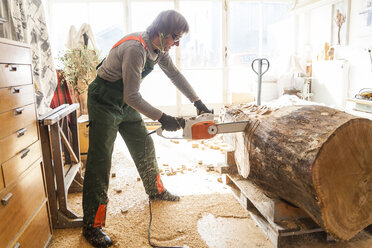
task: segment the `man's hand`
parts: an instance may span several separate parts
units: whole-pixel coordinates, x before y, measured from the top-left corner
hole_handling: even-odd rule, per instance
[[[160,127],[164,130],[169,131],[175,131],[181,128],[181,126],[180,119],[178,118],[173,117],[168,115],[164,113],[163,113],[161,117],[158,121],[163,125]]]
[[[205,113],[212,113],[213,115],[213,110],[209,110],[201,100],[198,100],[194,102],[194,105],[197,109],[197,115],[199,115]]]

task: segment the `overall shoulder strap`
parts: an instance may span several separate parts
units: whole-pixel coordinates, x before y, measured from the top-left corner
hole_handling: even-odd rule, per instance
[[[111,49],[112,49],[118,46],[124,42],[130,40],[134,40],[138,41],[142,44],[146,51],[147,51],[147,47],[141,35],[139,37],[135,36],[129,36],[122,39],[117,42]]]

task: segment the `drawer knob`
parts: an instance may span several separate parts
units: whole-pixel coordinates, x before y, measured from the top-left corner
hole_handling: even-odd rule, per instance
[[[27,130],[27,128],[23,128],[17,131],[17,136],[18,138],[24,135]]]
[[[13,87],[11,90],[12,95],[13,94],[17,94],[21,92],[20,91],[21,89],[17,87]]]
[[[16,110],[15,108],[14,115],[16,116],[22,114],[22,113],[24,110],[24,108],[17,108]]]
[[[2,205],[4,206],[8,205],[9,202],[13,196],[13,195],[12,193],[8,193],[8,194],[4,196],[1,200]]]
[[[22,159],[27,156],[30,151],[30,150],[31,149],[27,148],[25,149],[20,152],[21,154],[21,159]]]

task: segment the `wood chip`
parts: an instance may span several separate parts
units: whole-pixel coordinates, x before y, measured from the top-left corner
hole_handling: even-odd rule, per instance
[[[122,189],[114,189],[116,193],[121,193],[122,191]]]
[[[219,150],[220,148],[220,147],[216,145],[212,145],[210,148],[214,150]]]
[[[196,143],[192,144],[192,148],[199,148],[199,144],[194,144]]]
[[[141,178],[137,177],[137,181],[141,181]]]
[[[115,178],[116,177],[116,173],[114,171],[111,175],[112,178]]]
[[[123,209],[125,208],[121,209],[121,213],[124,214],[128,213],[128,209]]]

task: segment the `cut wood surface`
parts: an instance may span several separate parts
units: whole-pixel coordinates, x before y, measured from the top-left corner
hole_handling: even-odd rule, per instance
[[[306,211],[308,215],[336,239],[349,240],[366,227],[372,223],[372,121],[354,116],[332,108],[316,105],[307,105],[287,106],[276,109],[257,108],[251,104],[242,104],[234,106],[227,106],[220,117],[226,122],[249,120],[252,122],[244,132],[224,135],[224,140],[234,147],[236,162],[240,176],[248,179],[267,192],[294,204]]]

